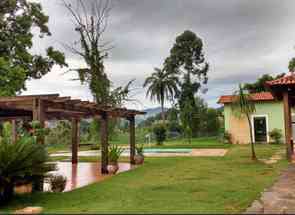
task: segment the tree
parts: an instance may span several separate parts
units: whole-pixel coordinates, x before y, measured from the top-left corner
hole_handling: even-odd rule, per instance
[[[50,18],[43,13],[41,5],[32,1],[22,0],[1,0],[0,5],[0,92],[0,96],[11,96],[25,89],[25,81],[32,78],[34,79],[38,79],[49,72],[54,64],[62,66],[66,66],[64,54],[53,49],[53,47],[48,47],[46,50],[46,56],[31,53],[30,50],[33,45],[33,29],[38,28],[40,33],[39,35],[41,38],[51,35],[47,25],[49,19]]]
[[[294,72],[295,70],[295,58],[292,58],[289,62],[288,68],[290,72]]]
[[[69,50],[83,59],[88,67],[84,68],[71,69],[70,71],[77,71],[79,76],[78,80],[80,80],[82,84],[88,84],[90,90],[95,99],[96,103],[102,105],[121,106],[124,101],[128,100],[128,95],[132,81],[131,81],[124,87],[119,87],[115,89],[111,90],[112,84],[109,79],[105,70],[104,61],[108,55],[108,51],[112,48],[109,42],[103,42],[102,37],[107,28],[109,13],[111,9],[110,5],[110,1],[98,0],[83,1],[84,0],[76,0],[76,8],[64,1],[64,5],[68,10],[74,19],[75,29],[79,36],[79,40],[72,45],[64,44]]]
[[[176,42],[175,43],[170,51],[170,56],[166,58],[164,65],[164,70],[178,75],[180,78],[180,90],[176,97],[177,97],[180,110],[181,120],[182,118],[182,124],[185,125],[187,133],[192,133],[194,124],[194,120],[192,120],[193,112],[190,112],[196,110],[195,96],[201,87],[202,84],[206,84],[208,79],[207,77],[207,73],[209,69],[209,64],[205,60],[203,52],[203,44],[202,39],[198,37],[195,33],[187,30],[176,38]]]
[[[144,81],[143,87],[148,87],[146,95],[150,97],[151,100],[155,100],[161,104],[162,113],[162,120],[165,121],[165,119],[164,104],[165,100],[172,100],[177,92],[178,90],[177,86],[178,82],[178,80],[177,76],[173,73],[165,72],[165,71],[158,68],[154,68],[155,72],[149,77]]]
[[[272,76],[268,74],[265,74],[261,76],[258,80],[253,83],[248,83],[244,84],[244,89],[249,91],[249,93],[267,92],[270,90],[264,86],[266,81],[271,81],[284,76],[286,74],[284,73],[283,73],[276,76]]]
[[[244,93],[244,90],[241,84],[240,83],[239,88],[235,93],[236,98],[231,107],[236,116],[240,118],[245,117],[246,117],[248,122],[249,128],[249,133],[251,142],[251,146],[252,160],[257,160],[255,152],[254,143],[252,132],[252,125],[250,117],[256,110],[255,108],[255,104],[251,99],[250,95]]]

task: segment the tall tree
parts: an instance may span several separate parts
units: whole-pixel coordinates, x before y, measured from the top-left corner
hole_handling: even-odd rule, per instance
[[[250,95],[243,92],[245,91],[240,83],[239,88],[235,93],[236,98],[232,106],[232,110],[236,116],[240,118],[245,117],[247,119],[249,127],[249,133],[251,142],[251,146],[252,160],[257,160],[254,146],[254,142],[252,132],[252,125],[250,117],[256,110],[255,108],[255,104],[251,99]]]
[[[121,106],[124,101],[127,100],[128,95],[132,81],[128,82],[126,86],[117,88],[112,90],[112,84],[105,70],[104,61],[107,57],[111,47],[109,42],[104,42],[102,38],[107,28],[109,14],[111,9],[109,0],[91,0],[87,1],[79,0],[75,0],[77,6],[75,7],[64,0],[64,5],[68,10],[74,19],[75,29],[79,36],[79,40],[72,45],[64,44],[68,49],[83,59],[87,66],[86,68],[70,69],[78,72],[79,78],[82,84],[88,84],[89,88],[97,103],[97,104],[117,106]]]
[[[51,34],[47,26],[49,18],[43,13],[41,5],[38,3],[26,0],[1,0],[0,3],[0,92],[0,96],[6,96],[13,95],[25,89],[25,81],[32,78],[37,79],[48,73],[54,64],[62,66],[66,66],[64,55],[60,52],[55,50],[51,47],[46,48],[46,56],[31,53],[30,50],[33,45],[33,29],[39,29],[40,34],[38,35],[42,38],[45,36],[50,36]]]
[[[202,39],[197,36],[194,32],[187,30],[176,38],[176,42],[175,43],[170,51],[170,55],[165,61],[164,65],[165,65],[164,69],[170,73],[174,73],[180,76],[180,91],[177,96],[178,102],[180,108],[182,123],[188,126],[186,129],[188,133],[192,133],[194,124],[195,124],[197,119],[189,118],[193,116],[192,111],[196,110],[195,96],[199,90],[202,84],[206,84],[208,79],[207,77],[207,73],[209,69],[209,64],[205,60],[203,49],[203,44]]]
[[[284,73],[283,73],[276,76],[272,76],[268,74],[264,74],[253,83],[248,83],[244,84],[243,88],[246,90],[250,91],[248,92],[251,93],[266,92],[270,90],[264,86],[266,81],[271,81],[284,76],[286,74]]]
[[[146,95],[150,97],[151,100],[155,100],[160,103],[162,111],[161,113],[162,117],[162,120],[165,121],[165,117],[164,106],[165,100],[172,100],[177,92],[178,90],[177,88],[178,80],[177,76],[173,73],[166,72],[163,70],[158,68],[154,68],[155,72],[149,77],[144,81],[143,87],[148,87]]]

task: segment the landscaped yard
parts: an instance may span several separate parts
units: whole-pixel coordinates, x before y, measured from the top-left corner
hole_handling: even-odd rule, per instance
[[[274,164],[267,164],[251,161],[250,156],[250,146],[234,146],[229,148],[229,151],[225,157],[191,157],[147,158],[144,165],[131,171],[120,174],[102,182],[94,184],[66,193],[41,193],[28,196],[19,197],[5,207],[0,209],[3,212],[11,211],[27,206],[43,206],[46,213],[146,213],[239,213],[246,209],[253,200],[259,197],[261,191],[272,184],[278,175],[280,171],[286,167],[287,163],[284,159]],[[257,145],[257,154],[259,158],[268,158],[278,150],[282,150],[284,146],[272,145]]]

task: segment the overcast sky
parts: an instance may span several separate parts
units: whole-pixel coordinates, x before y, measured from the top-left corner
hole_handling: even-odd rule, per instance
[[[217,107],[216,101],[221,94],[231,94],[240,82],[252,82],[264,73],[275,74],[287,72],[288,60],[295,55],[295,25],[294,0],[261,0],[257,1],[239,0],[111,0],[112,9],[110,14],[109,23],[104,39],[111,42],[114,47],[109,53],[109,57],[105,63],[107,73],[115,86],[125,84],[130,80],[135,78],[133,95],[140,103],[128,103],[128,107],[142,109],[159,105],[145,98],[145,91],[142,87],[144,79],[152,73],[154,67],[161,67],[163,61],[169,54],[169,50],[173,45],[176,36],[187,30],[195,32],[204,41],[204,51],[206,58],[210,65],[208,88],[208,92],[200,95],[206,100],[210,106]],[[59,0],[40,0],[45,12],[50,18],[49,26],[52,33],[50,38],[35,41],[33,51],[40,54],[45,47],[51,45],[64,52],[70,68],[82,67],[84,61],[73,55],[60,44],[64,42],[72,43],[78,38],[75,32],[71,17]],[[28,90],[24,94],[58,93],[88,100],[92,99],[87,86],[81,86],[78,81],[70,81],[77,75],[73,73],[63,74],[66,70],[55,66],[51,72],[40,80],[34,80],[27,83]],[[67,0],[73,4],[74,0]]]

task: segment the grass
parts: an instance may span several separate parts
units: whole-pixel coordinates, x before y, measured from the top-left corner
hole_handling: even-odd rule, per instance
[[[251,161],[250,156],[249,146],[232,146],[225,157],[180,157],[158,158],[147,158],[144,165],[129,172],[125,172],[99,183],[94,184],[66,193],[38,193],[27,196],[19,196],[8,205],[0,209],[0,211],[7,212],[12,212],[17,209],[27,206],[40,206],[44,207],[45,213],[241,213],[255,200],[264,189],[272,184],[282,169],[286,168],[287,163],[284,159],[274,164],[267,164]],[[268,158],[283,147],[275,145],[257,145],[257,154],[259,158]]]

